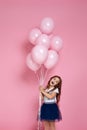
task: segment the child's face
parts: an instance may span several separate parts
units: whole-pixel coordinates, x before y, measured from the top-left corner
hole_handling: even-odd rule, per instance
[[[57,77],[55,77],[51,79],[50,82],[50,86],[54,86],[58,84],[60,81],[61,80]]]

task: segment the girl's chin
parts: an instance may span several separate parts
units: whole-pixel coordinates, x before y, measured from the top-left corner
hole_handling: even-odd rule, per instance
[[[50,87],[53,87],[55,85],[51,84],[50,83]]]

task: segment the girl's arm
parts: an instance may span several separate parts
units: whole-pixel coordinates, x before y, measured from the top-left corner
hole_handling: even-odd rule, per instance
[[[43,94],[40,92],[41,100],[45,99],[44,98]]]
[[[48,98],[51,99],[55,97],[56,96],[56,92],[50,93],[45,92],[45,91],[41,86],[40,88],[40,92]]]

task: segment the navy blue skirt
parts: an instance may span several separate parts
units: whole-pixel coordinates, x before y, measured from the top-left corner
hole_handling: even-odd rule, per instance
[[[40,120],[55,121],[58,120],[58,121],[62,120],[62,117],[61,112],[57,104],[56,103],[52,103],[46,104],[48,103],[43,103],[41,107],[40,118]]]

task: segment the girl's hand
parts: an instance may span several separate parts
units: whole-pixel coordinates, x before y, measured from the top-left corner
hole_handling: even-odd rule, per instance
[[[39,89],[41,92],[45,89],[41,86],[40,85]]]

